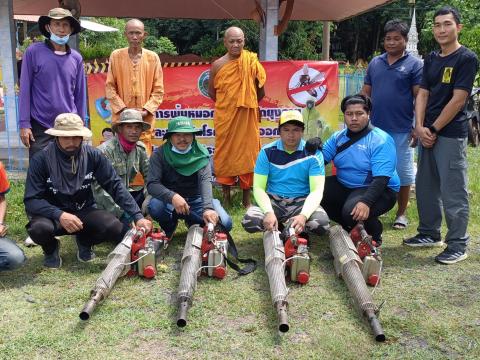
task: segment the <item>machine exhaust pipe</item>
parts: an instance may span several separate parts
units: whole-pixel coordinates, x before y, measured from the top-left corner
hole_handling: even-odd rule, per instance
[[[376,341],[380,342],[384,342],[386,338],[381,325],[377,317],[378,308],[373,301],[372,296],[368,288],[359,266],[362,262],[356,251],[355,246],[346,231],[337,225],[329,229],[330,248],[334,257],[334,262],[336,273],[343,279],[347,286],[357,308],[367,321],[371,328]]]
[[[178,309],[177,326],[181,328],[185,327],[187,324],[187,315],[189,307],[188,299],[186,298],[182,298],[181,300],[180,298]]]
[[[287,297],[288,291],[285,279],[285,268],[284,264],[285,258],[285,252],[283,243],[279,236],[279,231],[268,231],[264,233],[264,240],[263,238],[265,257],[265,268],[268,276],[272,301],[272,302],[277,313],[279,331],[284,333],[289,331],[287,307],[288,307]]]
[[[278,328],[280,332],[285,333],[289,331],[288,317],[287,308],[287,303],[285,302],[280,302],[280,301],[276,303],[277,316],[278,320]]]
[[[199,225],[194,225],[190,227],[187,237],[181,262],[181,274],[177,297],[179,302],[178,304],[177,323],[177,327],[185,327],[187,323],[187,315],[197,283],[198,272],[201,266],[202,262],[201,248],[203,236],[203,230]]]

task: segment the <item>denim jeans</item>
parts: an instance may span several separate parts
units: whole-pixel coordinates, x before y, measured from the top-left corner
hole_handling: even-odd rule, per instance
[[[8,239],[3,237],[4,238],[0,238],[0,271],[12,270],[21,266],[25,261],[25,256],[23,252],[15,243]]]
[[[152,218],[159,223],[160,226],[169,238],[172,236],[178,224],[178,219],[184,219],[188,226],[196,224],[204,225],[203,218],[203,202],[201,196],[186,198],[185,199],[190,207],[190,213],[187,215],[183,215],[177,214],[172,204],[155,198],[152,198],[148,206],[149,213]],[[218,214],[220,221],[225,228],[230,231],[232,227],[232,219],[226,212],[217,199],[212,200],[214,209]]]

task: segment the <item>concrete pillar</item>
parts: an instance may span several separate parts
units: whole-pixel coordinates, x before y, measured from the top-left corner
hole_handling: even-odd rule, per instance
[[[323,29],[322,50],[322,60],[327,61],[329,60],[330,46],[330,27],[329,29],[330,22],[328,21],[323,21]]]
[[[260,60],[274,61],[278,60],[278,37],[274,33],[275,26],[278,24],[279,0],[262,0],[261,4],[266,14],[264,26],[261,26],[260,33],[259,54]]]
[[[77,34],[73,35],[71,35],[69,39],[68,43],[69,47],[78,51],[80,51],[79,48],[79,35]]]
[[[13,9],[13,0],[0,0],[0,57],[3,81],[2,82],[5,98],[5,113],[6,117],[5,130],[0,132],[0,159],[9,160],[7,165],[12,167],[13,155],[13,149],[23,146],[19,141],[19,135],[17,129],[17,122],[18,114],[15,97],[15,89],[18,82],[16,59],[15,53],[16,47],[15,31]]]

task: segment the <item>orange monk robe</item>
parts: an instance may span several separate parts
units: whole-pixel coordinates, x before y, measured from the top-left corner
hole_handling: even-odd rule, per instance
[[[164,92],[163,81],[163,74],[160,60],[157,54],[147,49],[142,49],[142,54],[141,59],[136,65],[132,62],[128,54],[128,48],[121,48],[113,51],[110,57],[106,85],[106,97],[109,101],[112,109],[112,123],[118,122],[121,111],[125,108],[135,108],[140,110],[144,109],[148,111],[148,115],[144,120],[152,125],[150,130],[143,133],[140,139],[144,142],[147,147],[147,151],[150,155],[152,148],[152,137],[154,129],[155,112],[162,101]]]
[[[219,177],[236,176],[252,173],[261,146],[259,130],[260,118],[255,79],[260,88],[264,86],[266,79],[266,73],[255,53],[244,50],[239,58],[228,62],[221,67],[216,74],[214,81],[214,87],[216,91],[216,98],[214,118],[215,136],[215,142],[214,165],[215,175]]]

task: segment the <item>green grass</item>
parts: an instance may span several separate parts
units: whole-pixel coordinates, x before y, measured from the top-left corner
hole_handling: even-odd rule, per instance
[[[405,232],[390,230],[394,212],[382,217],[386,228],[383,247],[384,271],[381,284],[373,295],[377,303],[385,301],[380,318],[387,337],[387,343],[378,344],[373,341],[369,328],[354,309],[345,284],[335,277],[327,238],[315,238],[311,251],[313,257],[310,282],[305,286],[290,285],[289,310],[290,332],[280,336],[276,330],[276,316],[271,303],[268,282],[264,269],[261,234],[250,235],[241,230],[240,222],[243,212],[239,206],[232,209],[235,224],[233,233],[241,256],[259,259],[259,267],[255,273],[238,278],[232,270],[223,282],[205,278],[199,281],[187,327],[180,331],[176,326],[176,292],[179,280],[179,266],[186,230],[183,226],[161,261],[168,267],[152,281],[135,278],[121,278],[109,297],[96,311],[88,322],[82,323],[77,317],[96,279],[105,265],[105,259],[113,245],[104,244],[96,248],[98,259],[92,264],[80,264],[75,257],[75,246],[69,237],[63,238],[61,252],[65,265],[57,271],[43,269],[40,248],[24,249],[29,260],[24,268],[14,272],[0,274],[0,359],[218,359],[223,358],[254,359],[371,359],[471,359],[480,358],[480,255],[479,227],[480,162],[477,150],[469,148],[471,205],[469,259],[453,266],[438,265],[432,260],[440,249],[416,250],[402,246],[402,239],[416,233],[416,207],[413,199],[409,211],[411,224]],[[27,220],[24,214],[22,200],[23,184],[13,183],[8,199],[9,204],[8,219],[10,235],[20,243],[26,236],[24,226]]]

